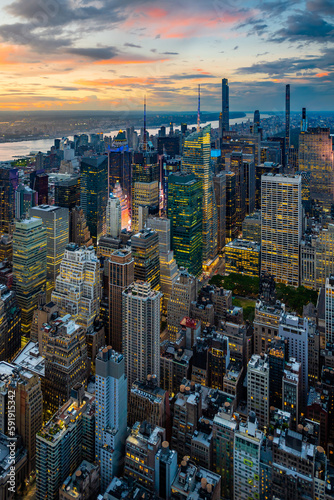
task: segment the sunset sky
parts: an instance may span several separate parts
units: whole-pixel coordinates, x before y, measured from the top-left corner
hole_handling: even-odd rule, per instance
[[[276,111],[284,110],[284,84],[291,83],[291,109],[298,110],[304,105],[310,110],[334,110],[334,0],[291,1],[191,0],[0,0],[0,77],[1,81],[0,110],[56,109],[99,110],[140,109],[145,92],[150,110],[196,110],[196,95],[198,82],[202,87],[202,109],[217,111],[221,106],[221,78],[228,77],[230,85],[230,109],[235,111],[256,109]]]

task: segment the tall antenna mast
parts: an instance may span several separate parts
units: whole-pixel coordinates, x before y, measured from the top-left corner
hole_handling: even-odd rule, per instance
[[[144,137],[143,148],[146,153],[147,150],[147,144],[146,127],[146,94],[144,97]]]
[[[198,86],[198,108],[197,125],[197,130],[199,133],[200,129],[200,83]]]

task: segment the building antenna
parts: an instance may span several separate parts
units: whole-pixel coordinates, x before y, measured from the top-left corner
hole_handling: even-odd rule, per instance
[[[147,144],[146,127],[146,94],[144,97],[144,138],[143,147],[145,153],[147,150]]]
[[[200,129],[200,83],[198,86],[198,108],[197,125],[197,130],[199,133]]]

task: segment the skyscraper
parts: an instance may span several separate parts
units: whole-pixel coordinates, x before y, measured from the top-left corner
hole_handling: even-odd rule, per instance
[[[38,304],[38,298],[41,291],[45,289],[46,285],[46,255],[47,239],[46,230],[43,226],[42,220],[35,218],[29,218],[16,223],[13,235],[13,262],[14,288],[16,292],[17,300],[22,312],[22,335],[29,338],[30,329],[34,310]]]
[[[267,427],[269,420],[269,363],[266,355],[262,357],[254,353],[248,364],[247,371],[247,400],[248,412],[253,412],[255,413],[261,428]]]
[[[37,205],[38,201],[38,193],[27,186],[21,184],[17,188],[15,192],[15,219],[19,220],[29,214],[29,209]]]
[[[288,83],[286,86],[285,107],[285,165],[286,167],[288,163],[290,144],[290,86]]]
[[[262,209],[261,250],[261,273],[266,272],[274,276],[275,281],[298,287],[299,283],[299,247],[302,231],[301,179],[301,176],[293,175],[267,174],[269,175],[262,175],[262,199],[261,203]]]
[[[299,133],[299,149],[298,158],[300,171],[306,171],[310,173],[310,197],[322,203],[323,207],[329,212],[334,199],[334,155],[332,147],[332,139],[329,128],[324,128],[318,127],[316,128],[308,128],[308,131]]]
[[[80,205],[80,177],[77,175],[73,175],[68,178],[56,181],[55,186],[55,205],[62,207],[66,207],[69,211],[75,207]]]
[[[131,237],[131,243],[132,253],[134,260],[134,279],[150,283],[153,290],[160,290],[160,274],[159,251],[159,238],[157,232],[149,229],[144,229]]]
[[[146,282],[136,281],[122,293],[123,301],[123,352],[125,359],[125,366],[128,383],[128,391],[136,380],[146,380],[148,375],[153,374],[157,375],[157,383],[160,384],[160,302],[162,294],[160,292],[152,290],[151,285]]]
[[[210,265],[217,255],[217,210],[214,197],[213,180],[213,173],[210,165],[211,151],[211,125],[209,125],[199,131],[193,133],[186,138],[184,142],[184,148],[182,164],[182,172],[195,175],[202,183],[202,212],[203,216],[202,221],[203,255],[203,266]]]
[[[124,448],[127,432],[127,380],[125,374],[124,357],[109,346],[100,350],[96,359],[96,368],[95,391],[96,397],[95,458],[100,465],[101,477],[101,488],[104,492],[114,475],[119,476],[124,454]]]
[[[179,277],[173,285],[170,299],[168,303],[167,315],[167,319],[169,339],[174,342],[177,338],[177,335],[180,329],[180,323],[183,318],[190,316],[190,310],[191,302],[197,299],[198,284],[198,280],[185,269],[181,267]]]
[[[171,222],[172,246],[177,264],[187,269],[192,275],[199,276],[202,272],[203,249],[202,240],[202,221],[203,217],[202,204],[202,182],[193,174],[183,174],[178,172],[168,176],[168,217]]]
[[[111,236],[114,238],[119,238],[121,231],[121,225],[122,213],[120,201],[117,197],[111,194],[108,199],[106,211],[106,234]]]
[[[85,214],[89,230],[95,247],[100,237],[105,234],[106,226],[106,209],[108,197],[108,171],[108,160],[107,156],[96,156],[98,157],[83,158],[81,164],[81,206]]]
[[[222,79],[222,131],[223,133],[229,131],[229,90],[228,79],[223,78],[225,79]]]
[[[153,153],[135,153],[134,158],[134,162],[132,166],[132,230],[135,232],[144,228],[147,217],[149,212],[153,212],[158,213],[159,209],[159,168],[157,155]],[[144,209],[146,209],[146,214],[144,213]]]
[[[15,191],[18,185],[18,169],[11,167],[11,164],[1,165],[0,172],[0,234],[10,233],[11,224],[13,223],[15,215]]]
[[[236,191],[235,190],[236,197],[236,224],[239,230],[241,230],[242,223],[245,218],[246,214],[246,180],[243,156],[243,152],[234,152],[226,154],[225,158],[225,162],[226,170],[234,173],[236,177],[236,183],[235,181]],[[255,181],[255,171],[254,173],[254,183]]]
[[[326,280],[325,291],[326,295],[325,296],[325,319],[326,323],[325,324],[326,328],[325,333],[326,342],[331,343],[329,344],[334,344],[334,275],[330,275]]]
[[[226,230],[226,172],[222,171],[216,175],[213,179],[214,186],[215,200],[217,208],[217,239],[218,253],[220,253],[225,246]]]
[[[123,250],[115,250],[105,264],[107,272],[108,290],[108,309],[109,313],[108,318],[109,325],[108,332],[108,344],[112,346],[115,351],[122,352],[122,292],[134,282],[134,261],[132,253],[128,248]]]
[[[226,242],[233,241],[237,236],[238,232],[236,222],[236,176],[234,172],[227,171],[226,174]]]
[[[101,294],[100,283],[100,264],[92,247],[87,248],[78,246],[72,243],[67,246],[60,267],[60,272],[56,280],[56,285],[51,297],[52,301],[58,305],[61,315],[71,314],[74,321],[87,330],[94,322],[95,318],[99,315]]]
[[[67,208],[46,205],[30,208],[30,216],[41,218],[47,234],[47,286],[46,290],[47,298],[47,302],[50,299],[60,267],[60,265],[64,255],[65,248],[69,241],[69,213]]]
[[[258,132],[258,130],[260,127],[260,112],[259,110],[255,110],[254,113],[254,132]]]
[[[94,245],[89,231],[84,213],[81,207],[75,206],[77,207],[72,208],[69,214],[69,242],[77,244],[79,247],[84,246],[88,247]]]
[[[10,361],[15,357],[21,346],[21,311],[18,305],[14,292],[8,289],[5,285],[1,284],[0,287],[0,361]]]

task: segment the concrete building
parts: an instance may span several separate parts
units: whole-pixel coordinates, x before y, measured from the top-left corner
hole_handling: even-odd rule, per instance
[[[123,355],[116,352],[109,346],[100,350],[96,360],[96,377],[95,384],[96,406],[95,449],[95,461],[100,465],[101,485],[102,492],[104,491],[113,477],[118,475],[121,471],[122,458],[124,454],[124,445],[126,437],[127,421],[127,383],[125,374],[124,361]]]
[[[128,425],[131,427],[137,422],[147,421],[153,428],[158,426],[167,430],[167,437],[170,433],[170,414],[169,399],[167,391],[159,387],[156,381],[157,377],[154,375],[148,375],[147,380],[142,382],[140,381],[135,381],[132,385],[129,395]]]
[[[121,228],[122,215],[122,211],[120,201],[117,197],[111,194],[108,199],[106,211],[106,234],[111,236],[114,238],[118,238],[120,235],[122,227]]]
[[[131,237],[131,246],[134,263],[134,280],[149,282],[153,290],[160,290],[160,273],[159,250],[159,240],[158,233],[149,229],[142,229],[139,233],[135,234]]]
[[[172,500],[182,500],[185,498],[199,500],[204,497],[210,500],[219,500],[221,497],[221,479],[219,475],[204,468],[198,467],[189,461],[188,458],[182,461],[172,485]]]
[[[247,373],[247,406],[248,412],[254,412],[257,418],[260,427],[263,428],[268,426],[269,420],[269,364],[267,355],[260,356],[258,355],[253,355],[248,364]]]
[[[167,308],[167,320],[169,339],[174,342],[180,329],[180,323],[183,318],[190,316],[191,303],[197,298],[198,284],[198,279],[189,274],[186,269],[180,268],[180,275],[174,284],[173,284],[171,296]]]
[[[237,239],[232,241],[225,246],[225,274],[238,273],[253,277],[257,277],[259,275],[260,267],[260,245],[254,241]]]
[[[14,292],[8,289],[6,285],[0,284],[0,361],[11,361],[17,354],[21,346],[21,312]]]
[[[99,466],[90,463],[85,460],[84,459],[73,475],[68,477],[60,488],[59,491],[59,500],[84,500],[96,498],[98,494],[100,485]]]
[[[258,242],[256,243],[261,244],[261,211],[257,210],[251,214],[246,216],[242,223],[242,238],[245,240]]]

